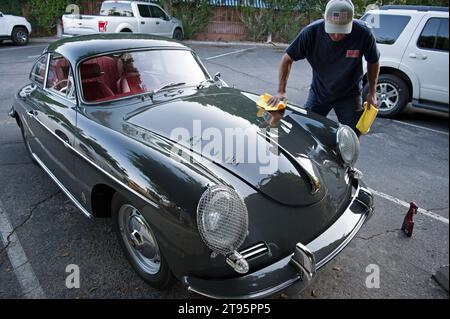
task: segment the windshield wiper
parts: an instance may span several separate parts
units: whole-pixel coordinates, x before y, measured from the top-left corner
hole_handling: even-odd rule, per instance
[[[206,79],[202,81],[197,85],[197,89],[199,90],[203,88],[204,88],[206,83],[211,83],[215,84],[215,81],[211,79]]]
[[[184,85],[187,83],[185,82],[171,82],[169,83],[168,83],[151,92],[152,96],[153,95],[164,89],[165,89],[178,86]]]

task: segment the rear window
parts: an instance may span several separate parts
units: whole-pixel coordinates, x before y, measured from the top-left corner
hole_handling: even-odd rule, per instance
[[[197,85],[206,79],[207,75],[199,64],[191,51],[185,50],[152,50],[150,51],[128,52],[111,54],[89,59],[81,64],[80,69],[81,82],[83,97],[86,102],[100,102],[113,100],[154,91],[170,83],[184,83],[179,87]]]
[[[381,44],[392,45],[396,42],[408,24],[411,19],[411,16],[394,15],[372,14],[367,14],[360,19],[365,21],[371,28],[376,38],[377,43]]]
[[[130,3],[108,2],[104,2],[102,5],[100,12],[101,17],[102,16],[114,16],[129,17],[133,17],[133,15],[132,8]]]
[[[445,51],[449,51],[449,23],[448,19],[442,18],[430,18],[427,22],[419,38],[418,43],[418,47],[424,49]]]

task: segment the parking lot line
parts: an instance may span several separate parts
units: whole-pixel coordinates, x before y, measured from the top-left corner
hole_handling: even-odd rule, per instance
[[[31,299],[44,299],[46,296],[22,247],[17,236],[14,232],[13,228],[9,221],[7,214],[1,201],[0,202],[0,233],[4,246],[9,258],[12,267],[23,292],[23,297]]]
[[[234,51],[226,53],[211,57],[203,59],[205,61],[207,61],[222,57],[234,54],[240,53],[254,49],[256,48],[254,47],[250,47],[252,48],[248,48]]]
[[[375,190],[371,189],[369,189],[372,193],[380,197],[390,201],[401,206],[403,206],[409,209],[411,204],[391,196]],[[449,220],[448,219],[433,212],[426,210],[422,208],[418,208],[418,212],[429,217],[444,223],[448,225],[449,224]]]
[[[439,130],[437,130],[422,126],[413,124],[400,121],[396,120],[389,120],[395,123],[397,123],[412,127],[420,129],[426,130],[437,133],[442,134],[449,136],[449,134],[450,133]]]

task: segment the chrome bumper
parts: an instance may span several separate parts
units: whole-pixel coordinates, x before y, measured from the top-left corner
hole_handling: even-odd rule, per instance
[[[220,280],[208,280],[187,276],[182,278],[182,283],[188,290],[206,297],[223,299],[230,298],[236,299],[263,298],[274,294],[295,284],[297,293],[307,287],[314,278],[317,270],[325,265],[344,249],[355,236],[361,227],[373,214],[373,195],[360,180],[354,179],[353,186],[356,190],[347,208],[338,220],[319,236],[307,245],[297,244],[293,254],[275,263],[257,271],[240,277]]]

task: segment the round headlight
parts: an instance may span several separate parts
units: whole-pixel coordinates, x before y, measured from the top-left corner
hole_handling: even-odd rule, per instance
[[[226,186],[216,185],[208,188],[203,194],[199,202],[197,209],[197,223],[200,234],[206,245],[215,252],[224,255],[231,253],[241,246],[245,239],[248,229],[248,213],[244,202],[234,190]]]
[[[355,132],[349,127],[345,125],[341,125],[337,132],[337,143],[340,155],[345,164],[349,166],[354,166],[358,158],[359,154],[359,149],[360,147],[359,140]]]

